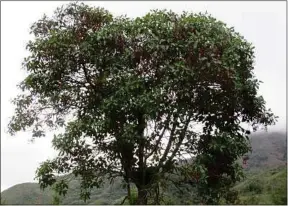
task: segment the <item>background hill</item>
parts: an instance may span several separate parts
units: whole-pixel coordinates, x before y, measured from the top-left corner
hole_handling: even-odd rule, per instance
[[[282,132],[259,132],[251,135],[251,140],[252,152],[249,156],[249,160],[247,162],[247,170],[256,170],[266,168],[272,168],[286,165],[287,159],[287,140],[286,133]]]
[[[97,189],[97,188],[93,189],[91,194],[91,198],[85,203],[79,198],[80,190],[80,184],[79,180],[75,179],[70,182],[68,191],[66,196],[60,199],[60,203],[65,205],[68,204],[101,204],[99,205],[115,204],[121,201],[126,194],[126,190],[122,189],[121,179],[116,179],[113,185],[111,185],[107,181],[102,188]],[[1,195],[2,202],[5,204],[53,204],[53,199],[54,193],[52,189],[46,189],[42,191],[37,183],[22,183],[24,184],[19,184],[12,187],[2,192]]]
[[[239,204],[282,204],[286,205],[287,201],[287,163],[287,146],[286,133],[282,132],[273,132],[269,133],[263,132],[259,132],[251,135],[251,143],[253,151],[249,156],[245,170],[246,178],[237,184],[234,188],[239,194]],[[41,191],[37,183],[22,183],[14,186],[6,190],[1,193],[1,202],[5,204],[53,204],[53,191],[49,189]],[[123,200],[126,193],[126,190],[122,188],[121,179],[116,179],[113,185],[111,185],[107,182],[102,188],[97,189],[93,189],[90,200],[88,200],[86,204],[98,204],[104,205],[109,204],[118,204]],[[70,183],[68,192],[66,196],[60,200],[62,204],[85,204],[83,201],[79,200],[80,185],[78,180],[74,179]],[[172,198],[168,199],[166,204],[192,204],[194,203],[187,201],[193,199],[193,191],[182,196],[176,196],[170,188],[169,193]]]

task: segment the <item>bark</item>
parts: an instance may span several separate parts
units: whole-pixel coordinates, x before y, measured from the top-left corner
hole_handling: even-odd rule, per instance
[[[138,191],[138,194],[137,205],[147,205],[148,201],[147,195],[148,193],[146,189],[144,188],[146,187],[139,186],[141,187],[137,187]]]
[[[138,191],[138,195],[137,204],[140,205],[146,205],[147,203],[147,191],[145,187],[146,185],[146,166],[144,162],[145,141],[144,138],[145,121],[144,117],[142,113],[139,113],[138,118],[138,130],[139,146],[139,150],[138,154],[139,162],[138,164],[139,168],[139,180],[137,186],[136,184]]]

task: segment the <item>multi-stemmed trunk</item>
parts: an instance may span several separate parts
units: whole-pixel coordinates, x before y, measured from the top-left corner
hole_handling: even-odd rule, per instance
[[[144,116],[140,111],[138,118],[138,131],[139,145],[138,156],[139,160],[138,164],[139,168],[138,173],[138,183],[136,184],[138,191],[138,195],[137,204],[142,205],[146,205],[147,203],[147,191],[145,187],[146,185],[146,166],[144,160],[144,154],[145,142],[144,138],[145,120]]]

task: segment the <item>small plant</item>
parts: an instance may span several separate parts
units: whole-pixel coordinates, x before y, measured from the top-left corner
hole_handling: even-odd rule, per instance
[[[58,195],[54,195],[53,198],[52,205],[60,205],[60,197]]]
[[[125,201],[123,200],[121,200],[125,202],[119,204],[126,205],[135,205],[137,202],[138,196],[138,192],[136,188],[135,187],[131,187],[130,193],[131,197],[130,195],[130,201],[129,198],[125,197]]]
[[[286,186],[282,187],[275,188],[271,196],[273,203],[277,205],[287,205],[287,190]]]
[[[246,191],[253,192],[257,194],[261,193],[263,190],[263,189],[259,181],[255,180],[253,181],[247,186]]]
[[[169,197],[167,196],[163,198],[163,201],[165,205],[174,205],[175,203],[175,202],[172,197]]]
[[[252,204],[258,204],[258,201],[256,197],[255,196],[251,196],[253,197],[250,197],[242,201],[241,204],[246,204],[246,205],[250,204],[254,205]]]
[[[133,187],[131,189],[131,197],[130,202],[131,200],[130,204],[132,205],[135,205],[137,201],[138,198],[137,189]]]

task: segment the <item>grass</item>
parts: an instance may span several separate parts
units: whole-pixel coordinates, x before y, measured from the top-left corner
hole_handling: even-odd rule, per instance
[[[247,179],[241,182],[234,187],[234,191],[235,190],[239,192],[239,204],[268,204],[287,205],[287,167],[282,167],[274,169],[265,171],[260,171],[247,174]]]

